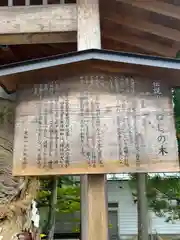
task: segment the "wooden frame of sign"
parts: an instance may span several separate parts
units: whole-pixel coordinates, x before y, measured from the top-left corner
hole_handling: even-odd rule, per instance
[[[104,75],[96,73],[89,75],[84,75],[77,77],[66,79],[62,81],[58,80],[43,84],[35,84],[32,88],[26,84],[25,87],[17,92],[16,119],[14,146],[14,175],[42,175],[75,174],[97,174],[127,172],[159,172],[178,171],[179,167],[176,136],[173,116],[173,109],[171,99],[171,91],[167,85],[161,81],[155,81],[148,79],[143,79],[136,77]]]

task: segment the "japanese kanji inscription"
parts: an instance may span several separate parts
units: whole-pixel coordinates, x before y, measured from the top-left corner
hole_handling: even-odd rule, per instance
[[[42,84],[36,84],[32,86],[26,86],[18,91],[16,114],[15,134],[14,143],[14,168],[13,170],[15,175],[42,175],[104,173],[133,172],[162,172],[179,171],[179,166],[177,145],[171,97],[171,92],[166,83],[159,81],[121,76],[102,76],[97,75],[93,76],[87,76],[62,80],[57,80]]]

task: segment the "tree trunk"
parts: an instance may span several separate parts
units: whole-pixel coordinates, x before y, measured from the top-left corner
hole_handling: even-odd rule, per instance
[[[34,179],[18,177],[13,177],[12,174],[13,147],[14,123],[14,103],[8,100],[0,99],[0,240],[7,240],[16,239],[15,235],[20,233],[24,230],[28,230],[28,231],[32,229],[31,214],[31,204],[36,195],[38,186],[38,180]]]
[[[56,205],[57,203],[57,191],[58,179],[57,177],[53,177],[52,180],[52,188],[50,204],[49,217],[49,227],[48,240],[53,240],[54,238],[55,222]]]

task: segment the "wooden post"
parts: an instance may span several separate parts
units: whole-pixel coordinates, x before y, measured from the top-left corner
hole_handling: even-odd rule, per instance
[[[77,42],[78,46],[78,50],[83,50],[90,49],[94,48],[99,49],[101,48],[101,35],[100,24],[99,5],[99,0],[77,0],[77,11],[78,17],[77,21],[78,25],[78,31],[77,36],[78,34],[78,40]]]
[[[108,212],[107,201],[106,180],[106,176],[102,174],[97,175],[86,175],[81,177],[81,240],[108,240]],[[101,47],[100,17],[99,14],[99,0],[77,0],[78,26],[78,50],[84,50],[93,48],[100,49]]]
[[[13,0],[8,0],[8,7],[14,6],[13,5]]]
[[[43,0],[43,5],[47,5],[48,4],[48,0]]]
[[[25,0],[25,6],[29,6],[30,4],[30,0]]]
[[[81,240],[100,240],[98,239],[108,240],[108,213],[107,215],[108,210],[107,201],[106,180],[106,176],[104,175],[90,175],[86,176],[82,176],[81,179]]]
[[[137,198],[138,216],[138,240],[147,240],[149,239],[148,234],[148,206],[146,192],[146,188],[147,174],[145,173],[138,173],[137,176]]]

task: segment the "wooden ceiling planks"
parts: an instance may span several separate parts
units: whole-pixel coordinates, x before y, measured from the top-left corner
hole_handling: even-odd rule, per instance
[[[142,32],[149,33],[162,38],[171,40],[172,41],[179,42],[180,36],[180,31],[173,29],[169,27],[166,27],[160,24],[155,24],[149,21],[135,18],[130,15],[129,16],[121,14],[115,13],[116,14],[111,13],[109,16],[105,16],[104,19],[116,24],[122,25],[128,27],[126,28],[131,28]]]
[[[110,11],[110,5],[108,10],[106,7],[102,11],[102,25],[104,29],[103,32],[103,37],[108,38],[134,46],[156,55],[171,57],[175,57],[176,53],[180,48],[180,29],[178,29],[179,23],[180,23],[178,19],[174,19],[169,17],[170,15],[164,13],[164,15],[159,13],[159,9],[157,7],[157,12],[151,10],[155,9],[144,7],[143,3],[146,5],[147,1],[116,0],[116,7]],[[163,5],[162,9],[167,9],[167,3],[159,0],[154,1],[150,1],[151,5],[155,4],[159,6]],[[174,6],[176,9],[176,14],[178,13],[180,17],[180,7],[171,4],[170,11],[174,10]]]
[[[164,2],[157,0],[151,0],[153,1],[146,0],[142,1],[134,0],[117,0],[117,2],[122,2],[122,3],[131,5],[131,6],[139,8],[143,10],[149,11],[162,15],[172,18],[174,18],[178,20],[180,20],[180,8],[174,5],[175,4],[170,4],[163,1]]]
[[[139,37],[133,34],[125,32],[126,31],[119,32],[121,31],[117,32],[113,29],[109,28],[102,32],[103,33],[103,37],[106,37],[107,39],[114,40],[121,43],[125,43],[129,45],[137,47],[145,51],[148,51],[154,54],[154,55],[158,55],[168,57],[170,56],[173,57],[175,56],[177,51],[176,49],[166,45],[164,46],[163,44],[159,43],[156,41],[152,41],[147,38]]]
[[[133,46],[127,43],[123,43],[115,40],[109,39],[108,39],[105,37],[103,37],[102,42],[102,47],[105,49],[111,49],[113,45],[113,50],[116,51],[130,52],[143,54],[152,55],[153,55],[153,52],[145,50],[142,49],[135,46]]]
[[[180,1],[178,0],[158,0],[164,2],[175,5],[176,6],[180,6]]]
[[[176,0],[153,0],[151,1],[147,0],[143,1],[133,0],[116,0],[108,1],[100,0],[101,21],[102,33],[102,47],[105,49],[110,49],[118,51],[124,51],[171,57],[175,57],[177,52],[180,48],[180,6]],[[77,49],[77,43],[73,40],[75,35],[72,35],[72,42],[67,40],[64,44],[61,39],[65,37],[56,35],[59,33],[54,33],[54,36],[52,36],[48,39],[37,34],[36,38],[45,40],[44,44],[33,44],[37,42],[32,39],[31,44],[25,44],[29,41],[25,38],[24,45],[11,45],[6,49],[6,53],[1,48],[0,53],[0,65],[4,64],[28,59],[74,51]],[[10,44],[10,42],[2,37],[2,44]]]

